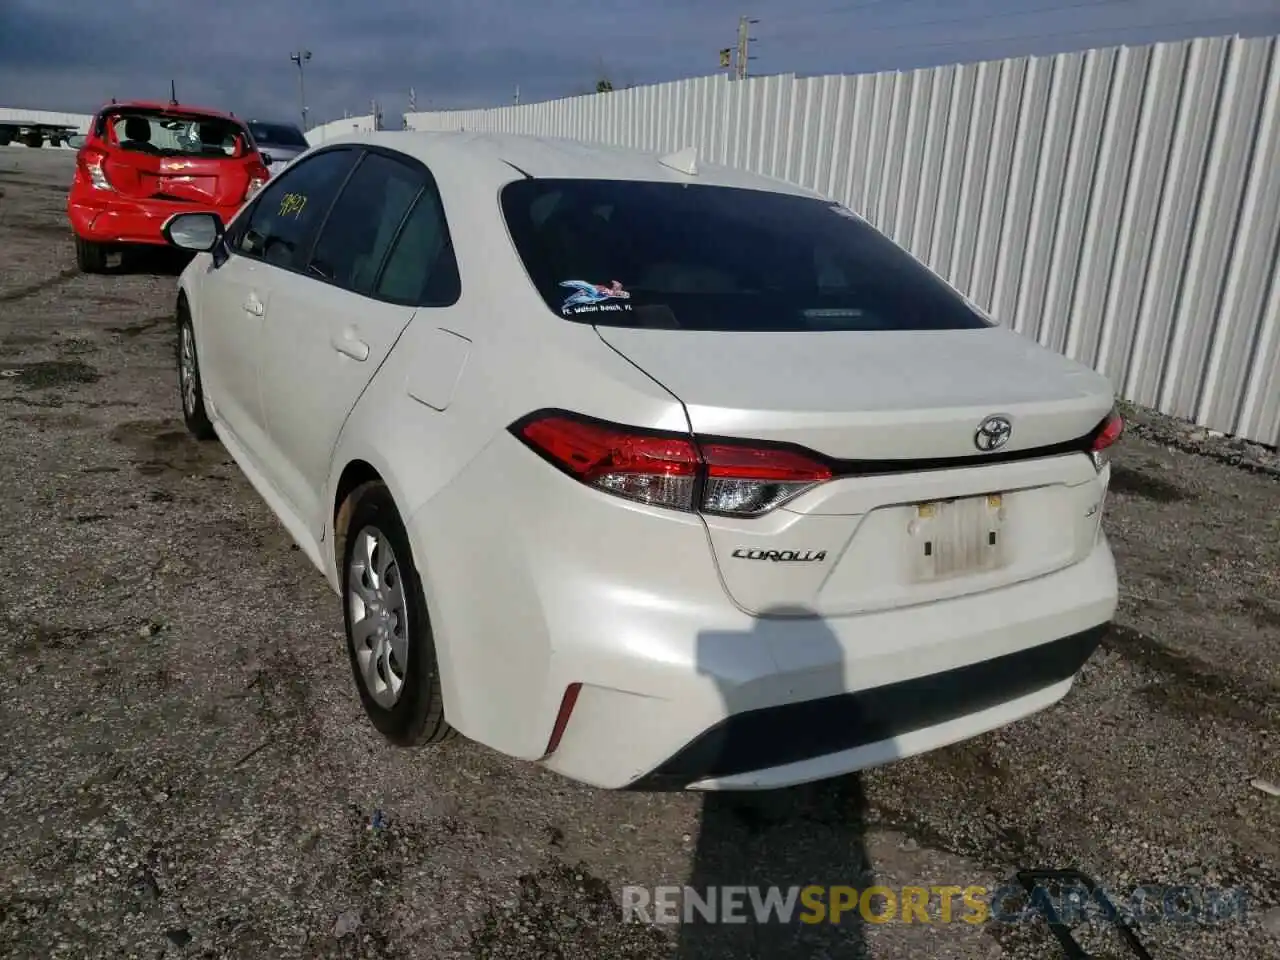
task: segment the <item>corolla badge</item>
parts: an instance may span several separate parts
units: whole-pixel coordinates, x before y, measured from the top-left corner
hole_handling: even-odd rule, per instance
[[[615,280],[609,285],[595,284],[577,280],[569,280],[559,283],[561,287],[568,288],[575,291],[562,303],[562,310],[574,307],[597,304],[610,300],[623,300],[630,299],[631,294],[622,288],[621,284]]]
[[[974,444],[980,451],[987,452],[995,451],[1005,446],[1011,437],[1012,425],[1008,417],[996,415],[986,418],[979,426],[974,436]]]
[[[732,553],[733,557],[739,559],[756,560],[776,562],[825,562],[828,553],[824,550],[813,551],[809,550],[769,550],[749,548],[735,548]]]

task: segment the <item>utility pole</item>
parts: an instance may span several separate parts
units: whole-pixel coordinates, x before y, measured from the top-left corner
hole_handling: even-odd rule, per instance
[[[520,89],[518,83],[515,88],[514,99],[514,104],[519,106],[520,98]]]
[[[290,58],[293,63],[297,65],[299,73],[300,107],[303,131],[307,130],[307,117],[308,109],[306,104],[304,74],[304,63],[313,58],[310,50],[300,50],[291,53]]]
[[[416,112],[416,97],[414,89],[411,86],[409,93],[409,112],[412,113]]]
[[[749,56],[749,43],[756,38],[749,37],[750,26],[759,22],[758,18],[750,18],[742,15],[739,19],[735,69],[736,79],[741,80],[745,79],[747,75],[747,65],[749,60],[754,58]]]

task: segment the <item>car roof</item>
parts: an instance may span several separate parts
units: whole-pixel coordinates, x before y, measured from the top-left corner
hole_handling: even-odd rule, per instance
[[[167,113],[178,113],[188,115],[204,116],[241,122],[234,114],[214,109],[170,102],[135,100],[114,102],[104,105],[100,111],[123,110],[137,109]]]
[[[567,139],[496,133],[385,131],[373,133],[358,133],[326,141],[326,145],[340,143],[373,145],[392,149],[416,158],[432,169],[444,164],[465,170],[469,178],[488,177],[496,187],[526,176],[534,178],[603,179],[692,183],[751,189],[821,198],[821,194],[778,179],[707,162],[702,156],[697,159],[697,175],[685,175],[659,162],[666,153],[587,143]]]

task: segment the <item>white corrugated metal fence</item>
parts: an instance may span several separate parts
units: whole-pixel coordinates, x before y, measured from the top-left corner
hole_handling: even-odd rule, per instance
[[[496,131],[563,137],[663,151],[694,145],[702,157],[812,186],[857,210],[1015,330],[1101,369],[1127,399],[1219,430],[1274,445],[1280,441],[1280,69],[1277,39],[1208,39],[877,74],[800,79],[787,75],[736,82],[717,76],[523,106],[408,115],[412,129]]]

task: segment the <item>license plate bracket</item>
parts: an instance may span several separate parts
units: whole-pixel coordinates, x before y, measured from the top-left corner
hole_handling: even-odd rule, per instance
[[[911,506],[907,527],[911,569],[914,581],[928,582],[996,570],[1007,564],[1009,552],[1005,534],[1008,497],[1001,492],[982,495],[918,503]]]

